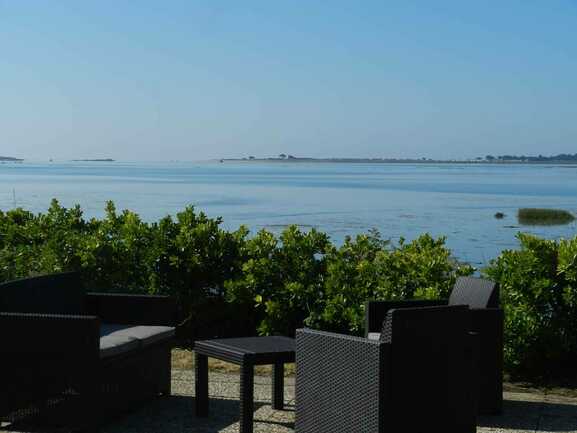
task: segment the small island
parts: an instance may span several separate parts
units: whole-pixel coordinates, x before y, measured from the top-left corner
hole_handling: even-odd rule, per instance
[[[102,158],[100,159],[79,159],[71,160],[74,162],[115,162],[115,160],[110,158]]]
[[[24,160],[22,159],[12,157],[0,156],[0,162],[21,162]]]

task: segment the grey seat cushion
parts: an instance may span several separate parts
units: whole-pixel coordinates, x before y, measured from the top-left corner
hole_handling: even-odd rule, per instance
[[[137,326],[113,324],[102,324],[100,331],[100,353],[102,358],[118,355],[142,348],[158,342],[172,338],[175,332],[174,327],[160,326]]]
[[[143,347],[172,338],[175,333],[175,328],[171,327],[163,326],[132,326],[124,331],[140,341]]]
[[[367,338],[371,340],[380,340],[381,333],[377,332],[370,332],[367,334]]]
[[[141,343],[136,339],[120,335],[101,335],[100,340],[100,357],[105,358],[119,355],[127,353],[131,351],[137,350],[141,347]]]

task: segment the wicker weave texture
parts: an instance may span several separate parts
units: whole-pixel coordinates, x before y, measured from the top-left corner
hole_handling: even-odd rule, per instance
[[[468,308],[463,306],[402,309],[390,311],[385,324],[382,340],[378,341],[305,329],[297,331],[296,433],[355,432],[416,432],[435,431],[470,433],[476,430],[476,395],[468,325],[469,321]]]
[[[87,314],[95,315],[99,317],[103,323],[110,323],[130,325],[158,325],[173,326],[177,321],[177,307],[174,298],[163,296],[135,295],[129,294],[102,293],[87,293],[85,302]]]
[[[0,283],[0,311],[8,312],[51,314],[84,314],[85,290],[78,273],[71,272],[48,275],[44,275]]]
[[[365,313],[366,332],[382,332],[382,323],[390,309],[399,309],[444,304],[457,305],[468,305],[470,309],[470,330],[478,334],[479,348],[478,370],[479,374],[478,380],[479,384],[478,407],[480,414],[496,414],[502,412],[503,400],[502,394],[503,368],[503,349],[504,339],[503,335],[504,323],[503,310],[499,308],[499,288],[494,282],[485,279],[468,277],[458,277],[449,301],[412,300],[408,301],[367,301]]]
[[[504,314],[502,309],[498,308],[489,308],[485,309],[475,309],[471,310],[471,330],[479,334],[479,414],[498,414],[502,412],[503,406],[503,372],[504,320]]]
[[[449,305],[467,305],[473,308],[495,308],[499,306],[499,292],[498,285],[493,281],[481,278],[467,277],[458,277],[449,298]]]
[[[381,332],[383,324],[388,312],[392,309],[397,308],[404,308],[427,307],[448,305],[446,300],[408,300],[406,301],[368,301],[365,305],[365,336],[370,332]]]
[[[100,360],[100,316],[87,314],[85,306],[92,305],[94,313],[112,316],[122,313],[136,324],[175,324],[169,320],[175,317],[174,310],[170,311],[173,301],[163,297],[91,295],[86,296],[77,274],[65,273],[14,281],[0,285],[2,307],[9,312],[0,312],[0,357],[2,361],[0,372],[0,419],[11,421],[32,415],[49,412],[57,423],[92,430],[106,419],[104,415],[116,413],[148,398],[170,393],[170,354],[172,341],[167,340],[127,353]],[[55,295],[46,305],[38,306],[35,302],[25,305],[26,298],[36,293],[48,298],[53,291]],[[62,314],[46,314],[47,311],[65,312]],[[73,298],[68,303],[66,296]],[[84,311],[78,312],[79,305]]]
[[[389,311],[380,340],[391,344],[390,368],[391,372],[390,386],[393,391],[391,400],[388,404],[396,416],[402,414],[396,425],[399,429],[408,423],[412,431],[475,431],[476,407],[476,398],[475,379],[472,374],[473,362],[471,355],[469,329],[469,309],[464,306],[440,306],[436,307],[396,309]],[[408,421],[404,418],[410,418],[416,407],[420,416]]]
[[[381,431],[380,425],[383,397],[382,389],[384,353],[388,346],[381,343],[360,338],[306,329],[297,331],[296,338],[296,433],[323,433],[330,432],[353,433],[375,433]]]
[[[207,357],[212,357],[240,365],[240,416],[239,429],[241,433],[251,433],[253,429],[254,393],[254,365],[273,364],[272,391],[272,408],[281,410],[284,406],[284,362],[295,362],[295,342],[292,338],[276,336],[266,336],[262,337],[231,338],[197,341],[195,345],[195,381],[196,385],[195,402],[197,416],[204,417],[208,416],[209,403],[208,392],[208,376]]]

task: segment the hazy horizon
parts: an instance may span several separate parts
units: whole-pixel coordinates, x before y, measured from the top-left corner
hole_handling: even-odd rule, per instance
[[[95,156],[88,158],[81,157],[69,158],[55,158],[51,157],[47,159],[37,158],[33,157],[29,158],[21,156],[9,154],[1,154],[0,157],[16,158],[17,162],[24,162],[38,164],[75,162],[79,163],[86,162],[104,163],[108,162],[125,163],[129,164],[148,163],[197,163],[220,162],[264,162],[269,162],[282,161],[290,163],[292,158],[281,158],[277,155],[246,155],[235,157],[231,157],[225,156],[216,158],[194,159],[176,159],[172,158],[162,159],[146,159],[130,158],[118,159],[106,156]],[[290,155],[294,157],[293,162],[313,162],[317,161],[320,163],[329,162],[334,159],[337,164],[341,159],[344,164],[345,160],[350,160],[362,162],[373,160],[377,163],[379,159],[385,161],[389,160],[409,163],[413,162],[448,163],[455,163],[455,164],[472,162],[476,163],[481,162],[502,164],[507,163],[518,164],[520,160],[507,160],[495,159],[495,161],[490,161],[484,158],[489,154],[479,154],[478,156],[474,156],[463,158],[441,159],[429,158],[425,159],[417,157],[366,157],[348,156],[344,157],[324,156],[311,157],[306,155]],[[541,163],[550,164],[558,163],[576,165],[577,161],[541,161]],[[558,155],[543,154],[535,155],[524,154],[511,156],[538,157],[553,157]],[[540,161],[529,161],[528,159],[527,164],[533,164]],[[505,155],[490,155],[496,158]],[[576,151],[570,155],[577,154]],[[12,162],[10,160],[2,162]]]
[[[282,153],[305,157],[468,159],[488,154],[547,155],[577,152],[577,46],[574,42],[577,5],[574,1],[526,2],[521,1],[470,3],[455,1],[386,3],[368,0],[359,4],[337,0],[329,4],[319,1],[282,3],[261,1],[239,2],[175,1],[165,4],[151,1],[79,3],[69,0],[52,3],[0,0],[0,99],[0,155],[35,160],[109,158],[126,161],[197,161],[223,158],[272,157]]]

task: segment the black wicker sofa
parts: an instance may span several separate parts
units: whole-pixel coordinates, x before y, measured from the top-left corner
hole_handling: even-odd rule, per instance
[[[170,297],[92,293],[86,293],[78,273],[62,273],[7,282],[0,285],[0,421],[15,422],[33,416],[49,422],[63,423],[81,431],[97,431],[103,420],[128,409],[143,400],[164,394],[170,394],[170,356],[175,330],[176,310],[174,301]]]

